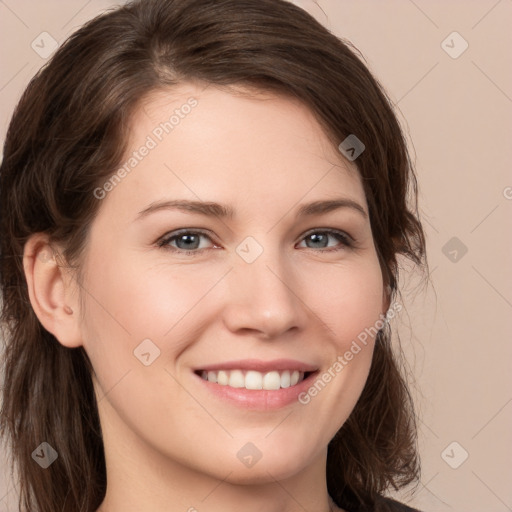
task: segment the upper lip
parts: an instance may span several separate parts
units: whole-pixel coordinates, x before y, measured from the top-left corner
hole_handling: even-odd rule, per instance
[[[318,368],[314,366],[297,360],[287,359],[278,359],[270,361],[267,361],[255,359],[247,359],[243,360],[235,360],[214,364],[202,366],[196,370],[210,371],[229,370],[241,369],[239,370],[251,370],[260,372],[281,371],[289,370],[291,371],[312,372],[317,370]]]

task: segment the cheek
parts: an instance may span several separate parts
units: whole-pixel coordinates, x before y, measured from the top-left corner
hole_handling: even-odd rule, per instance
[[[333,344],[325,349],[330,351],[327,364],[308,390],[298,398],[315,420],[314,434],[323,438],[325,443],[329,442],[354,409],[366,382],[371,365],[376,334],[383,325],[383,286],[381,269],[376,257],[341,267],[326,267],[325,273],[318,276],[319,280],[329,284],[321,288],[311,286],[307,295],[315,304],[314,308],[323,322],[329,329],[329,336]]]
[[[329,329],[329,334],[333,336],[337,342],[339,352],[343,351],[362,333],[376,324],[379,320],[383,312],[383,286],[381,270],[376,256],[365,260],[349,262],[342,265],[325,266],[316,274],[314,286],[310,284],[304,292],[305,300]]]
[[[87,278],[82,291],[85,301],[85,317],[82,327],[85,348],[90,357],[99,379],[103,378],[102,387],[108,388],[128,369],[139,369],[141,362],[135,353],[141,345],[150,349],[152,358],[159,354],[154,366],[159,367],[175,358],[204,326],[215,319],[211,299],[204,300],[224,272],[205,268],[200,271],[189,266],[172,266],[161,264],[151,267],[144,264],[138,255],[128,259],[125,255],[116,255],[113,249],[109,248],[102,253],[112,255],[110,262],[100,262],[89,258]]]
[[[208,289],[214,281],[215,276],[203,275],[200,279],[191,272],[176,266],[160,264],[149,267],[143,252],[131,254],[126,251],[117,255],[114,248],[106,248],[102,254],[109,254],[109,261],[96,264],[92,257],[88,263],[89,271],[86,285],[89,292],[86,298],[89,305],[88,314],[89,319],[93,319],[103,331],[107,329],[119,330],[133,339],[152,337],[161,338],[181,318]]]

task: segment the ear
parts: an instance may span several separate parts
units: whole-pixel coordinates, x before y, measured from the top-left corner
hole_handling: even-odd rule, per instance
[[[23,265],[28,287],[29,298],[34,312],[45,329],[54,335],[61,344],[69,348],[75,348],[82,345],[79,321],[79,305],[76,292],[76,284],[69,269],[64,266],[58,252],[54,251],[46,234],[36,233],[29,238],[25,244],[23,258]]]

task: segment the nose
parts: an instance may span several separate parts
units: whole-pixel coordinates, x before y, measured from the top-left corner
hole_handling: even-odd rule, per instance
[[[239,334],[245,331],[263,339],[276,339],[289,331],[302,329],[310,313],[301,296],[300,281],[295,274],[292,267],[283,260],[284,256],[275,251],[266,250],[256,260],[249,264],[236,254],[234,268],[229,277],[228,293],[223,310],[224,322],[228,329]]]

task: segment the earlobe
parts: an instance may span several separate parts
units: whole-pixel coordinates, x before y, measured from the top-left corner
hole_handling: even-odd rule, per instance
[[[31,236],[26,243],[24,248],[23,263],[31,305],[37,317],[45,329],[54,335],[61,344],[69,348],[75,348],[82,345],[81,337],[78,319],[78,305],[75,298],[73,282],[68,270],[60,264],[60,259],[57,252],[55,252],[49,242],[48,236],[42,233],[38,233]]]

